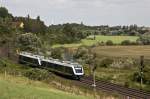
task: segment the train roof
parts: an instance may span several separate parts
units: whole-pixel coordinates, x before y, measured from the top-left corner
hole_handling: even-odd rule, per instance
[[[43,61],[52,63],[61,65],[70,67],[74,66],[75,67],[83,67],[77,63],[75,63],[68,61],[61,61],[57,59],[58,60],[54,59],[50,60],[52,59],[43,59]]]
[[[22,52],[18,54],[20,55],[32,58],[36,59],[40,58],[41,59],[45,57],[43,56],[37,55],[30,53],[26,52]]]
[[[83,67],[79,64],[74,62],[68,61],[62,61],[58,59],[54,59],[50,57],[49,58],[45,58],[44,56],[37,55],[30,53],[26,52],[22,52],[18,54],[20,55],[32,58],[36,59],[40,59],[40,60],[52,63],[61,65],[70,67],[74,66],[75,67]]]

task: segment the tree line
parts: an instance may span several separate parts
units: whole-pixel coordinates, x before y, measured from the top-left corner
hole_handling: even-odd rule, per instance
[[[46,26],[44,22],[41,20],[40,16],[38,16],[34,19],[30,17],[30,15],[25,16],[27,17],[15,17],[4,7],[0,7],[0,36],[1,34],[0,41],[2,43],[6,43],[9,41],[16,41],[16,40],[18,36],[21,43],[22,41],[22,45],[24,45],[24,42],[28,42],[28,43],[32,41],[34,43],[31,38],[38,38],[38,40],[33,40],[36,41],[40,40],[41,43],[39,44],[44,45],[44,44],[47,45],[60,44],[71,43],[80,42],[80,40],[85,38],[90,35],[121,35],[140,36],[140,38],[138,40],[138,42],[143,44],[145,45],[150,44],[150,33],[149,28],[145,27],[140,27],[135,24],[134,25],[126,26],[111,26],[111,27],[107,25],[93,26],[88,26],[83,24],[83,22],[80,23],[82,24],[72,23],[60,24],[56,25],[52,25]],[[25,33],[29,33],[31,34],[30,37],[31,39],[25,39],[27,34]],[[108,40],[107,45],[113,45],[111,41],[109,41]],[[16,24],[20,24],[23,23],[23,27],[16,26],[18,25]],[[128,41],[124,42],[122,43],[128,43]],[[20,38],[21,36],[22,38],[21,40]],[[32,47],[30,48],[34,48],[36,47]],[[35,45],[37,44],[32,44]]]

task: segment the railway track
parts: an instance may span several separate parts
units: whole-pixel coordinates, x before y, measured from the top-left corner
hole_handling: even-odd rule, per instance
[[[98,90],[102,90],[108,92],[118,92],[116,93],[120,94],[124,96],[127,96],[131,98],[140,99],[150,99],[150,92],[144,92],[146,91],[130,88],[129,88],[119,85],[104,81],[98,80],[96,80],[96,87],[94,87]],[[92,88],[93,80],[93,78],[91,77],[83,77],[80,81],[81,84],[88,86]]]

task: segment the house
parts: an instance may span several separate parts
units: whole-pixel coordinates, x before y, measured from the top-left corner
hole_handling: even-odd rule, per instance
[[[12,27],[15,28],[24,28],[24,23],[22,22],[12,22]]]

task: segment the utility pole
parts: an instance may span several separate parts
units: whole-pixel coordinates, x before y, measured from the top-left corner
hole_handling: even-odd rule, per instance
[[[143,75],[144,63],[144,56],[141,56],[140,59],[140,84],[142,90],[143,80]]]
[[[93,85],[92,83],[94,94],[94,99],[96,99],[96,81],[95,74],[97,66],[94,66],[93,71]]]
[[[96,87],[96,81],[95,78],[96,80],[95,75],[96,72],[97,66],[94,66],[92,70],[93,72],[93,82],[92,86],[95,87]],[[95,64],[95,63],[94,62],[94,64]]]

